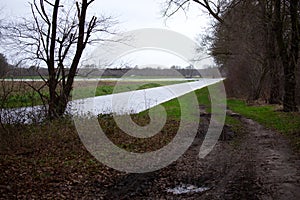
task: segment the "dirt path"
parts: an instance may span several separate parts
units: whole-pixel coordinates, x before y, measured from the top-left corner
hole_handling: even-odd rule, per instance
[[[33,150],[21,154],[17,152],[3,156],[0,165],[2,172],[0,179],[0,199],[120,199],[201,199],[205,200],[242,199],[260,199],[265,200],[276,199],[300,200],[300,156],[294,154],[289,145],[288,141],[281,135],[265,128],[252,120],[230,113],[241,121],[244,127],[234,135],[233,140],[219,141],[211,153],[203,159],[199,159],[198,153],[209,124],[210,118],[209,114],[203,114],[197,135],[192,145],[178,160],[167,167],[151,173],[143,174],[125,174],[99,164],[82,165],[83,162],[93,161],[85,150],[80,140],[76,137],[69,137],[76,142],[65,146],[61,143],[55,147],[56,142],[49,143],[44,153],[42,147],[35,155]],[[185,194],[174,194],[167,191],[181,185],[188,186],[192,185],[198,188],[206,188],[206,192],[197,192]],[[64,154],[60,157],[59,151],[69,154],[65,149],[70,149],[73,156],[75,149],[82,159],[77,162],[78,156],[73,163],[60,161],[64,159],[68,160]],[[54,165],[45,165],[45,158],[39,156],[40,152],[50,160]],[[232,135],[231,128],[227,126],[223,129],[225,135]],[[32,160],[43,161],[42,164],[30,162]]]
[[[255,122],[249,119],[242,118],[242,121],[249,132],[249,133],[246,137],[244,148],[250,152],[254,157],[255,166],[256,174],[264,192],[263,194],[259,195],[262,199],[300,199],[300,163],[299,156],[297,157],[292,151],[287,140],[282,135],[267,129]]]
[[[203,134],[206,130],[209,119],[202,120],[202,128],[199,133],[193,144],[185,154],[177,161],[168,167],[153,173],[143,174],[130,174],[115,182],[114,186],[107,190],[105,199],[208,199],[277,199],[283,199],[296,200],[300,199],[300,159],[292,151],[289,146],[289,142],[282,136],[274,131],[268,130],[252,120],[241,117],[239,117],[245,128],[245,132],[239,142],[225,141],[219,142],[212,152],[204,159],[200,160],[198,157],[199,148],[203,139]],[[176,195],[166,192],[167,188],[172,188],[182,184],[190,184],[200,187],[206,187],[211,188],[207,191],[202,193],[195,193]]]

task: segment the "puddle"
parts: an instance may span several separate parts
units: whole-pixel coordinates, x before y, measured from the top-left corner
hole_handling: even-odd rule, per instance
[[[209,190],[211,188],[205,187],[198,187],[193,185],[187,184],[188,185],[183,184],[180,186],[178,186],[174,188],[171,188],[167,189],[168,194],[169,193],[172,193],[176,195],[192,193],[201,193]]]

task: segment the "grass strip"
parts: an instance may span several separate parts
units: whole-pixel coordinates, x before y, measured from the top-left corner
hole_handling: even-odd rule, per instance
[[[289,113],[278,111],[277,107],[273,105],[251,106],[247,105],[245,101],[236,99],[228,99],[228,107],[232,110],[248,118],[252,119],[256,121],[267,128],[275,130],[285,135],[290,139],[293,146],[298,152],[300,149],[300,113]]]

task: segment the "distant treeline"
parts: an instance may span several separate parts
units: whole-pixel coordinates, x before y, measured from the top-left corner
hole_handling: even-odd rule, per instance
[[[219,72],[218,68],[210,68],[198,70],[194,69],[154,69],[150,68],[140,69],[135,69],[113,68],[105,69],[85,68],[81,68],[78,72],[78,76],[89,77],[97,77],[101,76],[108,77],[114,77],[118,78],[124,76],[133,76],[131,77],[138,76],[167,76],[174,77],[182,76],[187,78],[196,77],[206,77],[215,78],[219,76],[218,73]],[[28,68],[11,68],[6,74],[6,78],[13,77],[13,78],[24,77],[36,77],[41,76],[46,77],[48,76],[48,72],[47,68],[39,68],[32,67]],[[222,76],[226,76],[225,75],[221,69]]]

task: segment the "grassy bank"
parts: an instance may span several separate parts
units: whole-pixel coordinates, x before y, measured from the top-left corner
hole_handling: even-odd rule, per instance
[[[254,120],[258,122],[266,127],[277,131],[287,136],[291,141],[296,150],[300,151],[300,113],[286,113],[278,110],[278,106],[269,105],[257,106],[248,106],[245,101],[234,99],[229,99],[228,102],[228,107],[232,110],[246,117]]]
[[[245,101],[237,99],[227,99],[227,105],[229,109],[233,110],[233,111],[253,120],[270,129],[277,131],[282,134],[283,134],[289,138],[292,144],[296,151],[300,151],[300,113],[289,113],[283,112],[278,109],[278,105],[264,105],[256,106],[252,105],[252,106],[248,105]],[[207,112],[210,112],[210,102],[208,89],[205,88],[200,90],[196,91],[199,103],[205,105],[207,108]],[[231,126],[232,130],[236,132],[243,132],[243,128],[241,123],[239,120],[229,116],[226,116],[226,120],[225,123]]]

